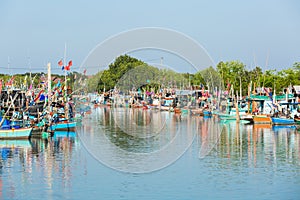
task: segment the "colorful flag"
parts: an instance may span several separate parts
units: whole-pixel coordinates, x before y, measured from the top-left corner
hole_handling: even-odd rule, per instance
[[[56,85],[56,87],[59,87],[57,88],[61,87],[61,84],[60,79],[59,79]]]
[[[15,77],[14,76],[9,80],[8,81],[6,84],[6,86],[12,86],[13,82]]]
[[[68,64],[69,67],[73,66],[72,65],[72,60],[70,60]]]
[[[83,72],[84,75],[86,75],[86,70],[87,72],[86,68]]]
[[[61,59],[58,63],[58,66],[61,66],[59,67],[63,66],[63,61]]]
[[[27,84],[27,74],[24,79],[24,83],[23,83],[25,87]]]

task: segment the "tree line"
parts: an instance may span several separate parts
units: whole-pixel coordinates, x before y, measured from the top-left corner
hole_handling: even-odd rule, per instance
[[[155,92],[163,88],[189,89],[196,88],[200,89],[205,88],[211,91],[216,88],[226,90],[232,87],[235,91],[239,91],[241,85],[243,95],[248,95],[248,85],[252,82],[252,89],[255,87],[269,87],[274,89],[279,92],[291,85],[300,85],[300,62],[295,62],[292,67],[281,70],[271,69],[263,71],[261,67],[257,66],[250,70],[246,68],[246,65],[239,61],[220,61],[215,68],[212,66],[204,70],[199,71],[195,73],[181,73],[168,69],[161,69],[151,66],[140,60],[127,55],[121,55],[115,59],[115,61],[109,65],[108,69],[101,71],[94,75],[90,76],[76,72],[69,73],[67,77],[68,85],[72,87],[84,87],[84,92],[101,92],[114,89],[129,90],[142,88],[148,91],[152,90]],[[35,88],[39,87],[43,84],[42,77],[47,76],[45,73],[34,73],[30,76],[29,72],[24,74],[17,74],[13,75],[14,79],[14,85],[19,86],[26,84],[27,88],[30,85],[29,76],[31,77],[31,82]],[[0,74],[0,79],[3,80],[3,85],[12,78],[10,75]],[[62,86],[64,83],[64,75],[53,74],[52,77],[56,77],[62,80]]]

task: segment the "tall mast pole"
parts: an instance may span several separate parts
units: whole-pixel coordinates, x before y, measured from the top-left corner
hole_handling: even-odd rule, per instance
[[[51,94],[51,63],[49,63],[47,64],[48,76],[48,110],[50,113],[51,103],[51,97],[52,99]]]
[[[66,76],[67,78],[66,68],[65,70],[66,64],[66,53],[67,49],[66,51],[67,46],[65,42],[64,60],[64,67],[65,83],[65,119],[67,119],[68,121],[69,117],[68,103],[67,94],[67,90],[68,92],[67,85],[67,80]]]
[[[8,72],[10,76],[11,75],[10,68],[10,57],[8,55],[8,66],[7,64],[8,69],[7,74]]]
[[[64,56],[64,69],[65,83],[65,100],[67,103],[67,84],[66,71],[65,66],[66,68],[66,54],[67,48],[66,50],[67,46],[65,42]]]

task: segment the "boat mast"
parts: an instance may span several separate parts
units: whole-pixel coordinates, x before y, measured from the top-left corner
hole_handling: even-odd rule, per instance
[[[67,91],[68,91],[67,86],[67,77],[66,79],[67,75],[67,71],[66,73],[67,70],[65,69],[66,65],[66,50],[67,46],[65,42],[64,58],[64,68],[65,84],[65,119],[66,119],[70,118],[68,116],[68,106]]]
[[[65,95],[64,93],[65,97],[65,102],[67,102],[67,84],[66,71],[65,66],[66,68],[66,49],[67,47],[65,42],[64,56],[64,69],[65,83]]]
[[[51,63],[49,63],[47,64],[48,76],[48,110],[50,114],[51,104],[51,97],[52,99],[51,94]]]

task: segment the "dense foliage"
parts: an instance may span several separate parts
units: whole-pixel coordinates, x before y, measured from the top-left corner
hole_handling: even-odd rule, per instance
[[[252,88],[257,87],[270,87],[276,89],[276,91],[281,91],[285,88],[291,85],[300,85],[300,62],[296,62],[292,67],[279,71],[275,69],[263,71],[261,67],[257,66],[251,70],[247,70],[245,64],[239,61],[218,62],[216,68],[210,67],[194,74],[186,73],[178,73],[169,69],[159,69],[149,65],[142,61],[127,55],[121,55],[114,62],[110,64],[108,69],[101,71],[94,75],[89,77],[84,74],[72,72],[67,75],[68,85],[72,87],[76,83],[78,87],[84,87],[84,92],[101,92],[116,88],[128,91],[134,89],[142,88],[149,91],[153,89],[156,93],[160,88],[176,88],[181,89],[200,88],[203,86],[207,89],[213,90],[215,88],[228,90],[231,86],[235,91],[239,91],[241,85],[243,95],[247,95],[248,89],[248,85],[252,82]],[[28,73],[24,74],[14,74],[14,85],[25,88],[29,86],[31,81],[35,88],[41,87],[44,81],[42,79],[47,74],[39,73],[31,74]],[[0,77],[3,81],[3,85],[11,79],[11,76],[3,74]],[[62,80],[62,86],[64,83],[64,76],[58,75],[52,75],[52,77],[57,77]]]

